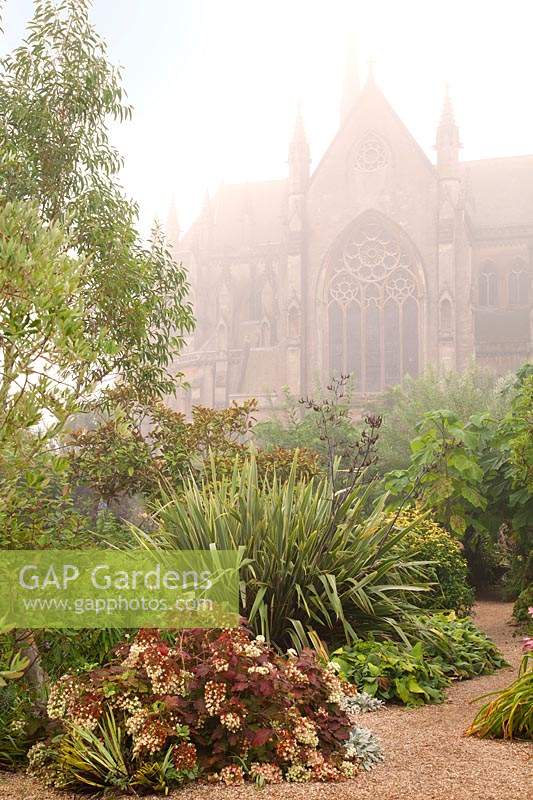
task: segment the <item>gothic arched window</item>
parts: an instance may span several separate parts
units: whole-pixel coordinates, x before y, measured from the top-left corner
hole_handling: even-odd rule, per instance
[[[329,260],[329,279],[327,292],[329,343],[329,369],[332,374],[349,373],[354,375],[357,388],[364,392],[373,392],[396,383],[406,374],[417,375],[419,370],[420,287],[417,276],[416,259],[406,238],[378,214],[367,214],[350,226],[333,248]]]
[[[450,301],[447,297],[441,300],[440,307],[440,330],[443,335],[449,336],[452,332],[452,306]]]
[[[508,276],[508,301],[510,305],[527,305],[529,302],[530,288],[530,277],[525,263],[523,259],[517,258],[513,264],[513,269]]]
[[[498,281],[497,273],[495,272],[495,268],[492,262],[485,262],[480,271],[478,281],[478,298],[479,306],[484,307],[497,307],[499,302]]]

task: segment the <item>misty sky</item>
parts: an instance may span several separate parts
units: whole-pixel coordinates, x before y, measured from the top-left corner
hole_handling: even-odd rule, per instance
[[[109,44],[110,58],[124,68],[124,83],[135,110],[133,121],[115,132],[114,141],[127,159],[122,179],[128,193],[140,202],[145,226],[156,216],[165,221],[170,198],[174,192],[182,227],[186,228],[198,212],[207,187],[213,193],[219,183],[285,177],[287,150],[297,104],[301,100],[314,165],[336,131],[348,31],[357,36],[363,80],[366,75],[369,55],[374,59],[375,78],[392,105],[431,158],[445,84],[448,80],[464,147],[463,159],[533,153],[533,0],[446,0],[237,0],[94,0],[93,22]],[[6,0],[2,51],[19,43],[32,7],[31,0]]]

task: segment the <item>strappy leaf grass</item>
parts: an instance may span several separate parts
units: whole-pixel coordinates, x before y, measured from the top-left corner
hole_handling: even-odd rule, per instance
[[[522,659],[518,678],[509,686],[501,692],[492,692],[476,699],[493,698],[481,708],[466,733],[484,738],[522,739],[533,740],[533,658],[527,654]]]
[[[294,466],[287,481],[259,481],[254,459],[235,469],[232,475],[203,485],[191,479],[179,493],[170,492],[156,513],[157,529],[149,533],[137,532],[141,545],[148,547],[187,549],[245,549],[241,573],[241,611],[255,630],[280,647],[317,644],[317,637],[326,638],[329,644],[351,641],[370,632],[377,636],[407,639],[416,631],[414,596],[429,589],[425,571],[428,563],[399,555],[397,545],[411,527],[398,530],[384,511],[385,497],[377,502],[372,513],[368,514],[369,488],[358,485],[344,496],[334,500],[329,480],[298,481]]]

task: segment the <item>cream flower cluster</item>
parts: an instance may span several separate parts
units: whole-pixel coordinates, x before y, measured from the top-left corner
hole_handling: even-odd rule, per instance
[[[237,714],[232,712],[228,712],[220,715],[220,720],[222,725],[231,732],[235,732],[241,728],[242,722],[241,717]]]
[[[247,671],[249,674],[268,675],[271,669],[271,665],[266,664],[264,665],[253,665],[248,667]]]
[[[297,742],[301,744],[307,745],[315,748],[319,743],[316,726],[313,721],[306,717],[300,717],[296,720],[294,734]]]
[[[65,675],[60,678],[51,688],[47,705],[47,710],[48,716],[52,719],[61,719],[65,717],[69,709],[71,704],[76,698],[78,693],[78,689],[74,680],[71,676]]]
[[[250,766],[249,773],[251,778],[260,784],[277,784],[282,783],[283,777],[281,769],[277,766],[273,764],[253,762]]]
[[[226,700],[226,688],[224,684],[217,683],[213,681],[208,681],[205,686],[204,691],[204,697],[206,709],[209,715],[213,716],[217,715],[221,712],[223,705]]]
[[[307,675],[299,669],[293,661],[289,661],[285,669],[285,673],[289,680],[293,683],[297,685],[301,686],[309,684],[309,679]]]
[[[188,690],[188,682],[192,677],[192,673],[182,670],[175,671],[167,668],[160,664],[146,664],[146,671],[151,683],[154,694],[159,695],[178,695],[183,697],[187,696]]]

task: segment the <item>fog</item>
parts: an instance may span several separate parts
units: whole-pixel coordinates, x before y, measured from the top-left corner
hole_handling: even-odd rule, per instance
[[[148,233],[155,218],[165,225],[172,205],[175,218],[166,227],[169,243],[188,272],[197,326],[177,364],[191,384],[176,402],[187,413],[195,404],[223,407],[254,396],[262,408],[282,403],[284,386],[296,396],[305,395],[316,382],[324,385],[332,375],[351,374],[358,394],[375,394],[434,365],[440,370],[465,370],[473,361],[503,376],[533,356],[531,263],[533,250],[533,106],[531,102],[533,5],[529,2],[488,3],[484,2],[325,2],[237,0],[94,0],[93,23],[108,42],[110,60],[123,66],[124,82],[134,113],[132,122],[112,129],[113,140],[126,160],[122,178],[126,192],[140,203],[142,233]],[[29,0],[7,3],[5,47],[16,45],[32,8]]]
[[[376,79],[393,107],[431,159],[445,83],[449,82],[463,145],[462,157],[470,159],[533,152],[533,107],[531,103],[533,4],[527,0],[505,2],[416,0],[359,2],[340,0],[94,0],[93,21],[109,43],[110,58],[124,67],[124,82],[135,111],[133,121],[115,132],[115,141],[127,159],[123,179],[127,191],[140,202],[145,229],[155,217],[165,221],[171,197],[174,193],[182,229],[186,229],[197,214],[207,187],[213,193],[219,183],[283,177],[286,173],[287,149],[296,107],[301,100],[314,165],[336,132],[347,35],[356,37],[363,79],[369,58],[374,58]],[[31,11],[31,0],[6,0],[4,47],[10,48],[18,42]]]

